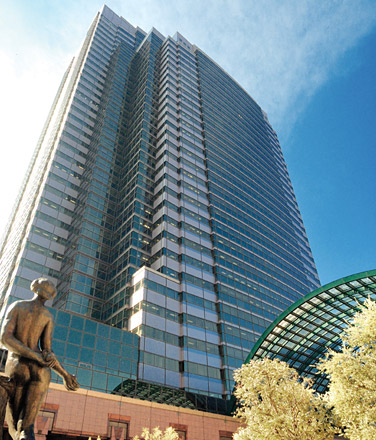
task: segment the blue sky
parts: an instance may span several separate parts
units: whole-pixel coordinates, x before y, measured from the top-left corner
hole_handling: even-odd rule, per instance
[[[240,83],[268,114],[269,119],[279,136],[321,280],[323,284],[360,271],[376,268],[375,250],[375,172],[376,144],[374,132],[376,109],[376,2],[371,0],[342,1],[336,0],[189,0],[108,0],[107,5],[134,25],[149,31],[152,25],[165,35],[173,35],[177,30],[202,49]],[[63,72],[78,49],[93,18],[102,5],[100,0],[3,0],[0,6],[0,77],[2,104],[0,108],[0,127],[3,143],[3,152],[0,164],[0,199],[2,210],[0,229],[4,227]]]

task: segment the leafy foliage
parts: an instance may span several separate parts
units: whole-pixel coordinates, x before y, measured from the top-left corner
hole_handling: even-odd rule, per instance
[[[158,428],[160,427],[155,427],[152,431],[151,433],[148,428],[144,428],[141,435],[141,439],[137,436],[133,437],[133,440],[142,440],[140,439],[147,440],[179,440],[179,437],[174,428],[170,427],[165,430],[165,432],[163,432]]]
[[[326,397],[328,401],[334,408],[334,412],[337,416],[344,429],[345,436],[350,440],[372,440],[376,438],[376,303],[368,298],[360,308],[359,312],[355,314],[351,323],[342,335],[343,346],[341,352],[329,351],[325,359],[321,360],[318,366],[319,370],[328,374],[330,379],[329,390]]]
[[[335,429],[323,399],[315,395],[309,380],[300,378],[297,372],[285,363],[278,360],[272,360],[265,358],[261,360],[254,360],[235,371],[235,379],[237,383],[235,394],[240,404],[236,416],[240,418],[245,426],[239,429],[234,436],[234,440],[330,440],[334,438]]]

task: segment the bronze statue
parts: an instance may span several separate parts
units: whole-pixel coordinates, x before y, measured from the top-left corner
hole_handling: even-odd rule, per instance
[[[66,388],[73,391],[80,388],[76,378],[65,370],[58,361],[51,349],[51,341],[53,326],[52,315],[45,306],[46,301],[55,297],[57,292],[55,287],[47,278],[39,278],[32,282],[30,288],[35,294],[34,299],[18,301],[11,305],[1,331],[1,342],[9,350],[5,371],[14,387],[9,399],[6,418],[10,434],[14,440],[34,440],[34,423],[41,405],[49,386],[51,374],[51,368],[62,377]]]

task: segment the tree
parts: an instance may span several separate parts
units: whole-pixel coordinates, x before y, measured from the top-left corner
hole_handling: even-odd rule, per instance
[[[328,440],[333,439],[335,430],[329,413],[322,398],[316,395],[312,389],[310,380],[300,378],[297,372],[282,361],[265,358],[261,360],[254,360],[235,371],[235,381],[237,382],[235,394],[239,405],[236,416],[240,418],[245,426],[239,429],[234,436],[234,440]]]
[[[155,427],[152,431],[151,433],[148,428],[143,428],[142,434],[141,435],[141,439],[146,440],[179,440],[179,437],[174,428],[170,427],[165,430],[165,432],[163,432],[158,428],[160,427]],[[132,440],[140,440],[139,436],[135,436]]]
[[[376,303],[368,298],[360,307],[360,311],[355,314],[350,324],[341,335],[343,344],[341,353],[329,350],[325,359],[321,360],[317,367],[320,371],[329,375],[329,390],[326,396],[328,401],[334,408],[334,412],[344,428],[344,435],[351,440],[374,440],[376,436]]]

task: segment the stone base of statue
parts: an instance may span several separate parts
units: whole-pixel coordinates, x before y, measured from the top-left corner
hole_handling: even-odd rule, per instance
[[[0,376],[0,440],[4,439],[3,438],[3,430],[7,403],[13,395],[15,391],[15,385],[14,381],[7,376]]]

